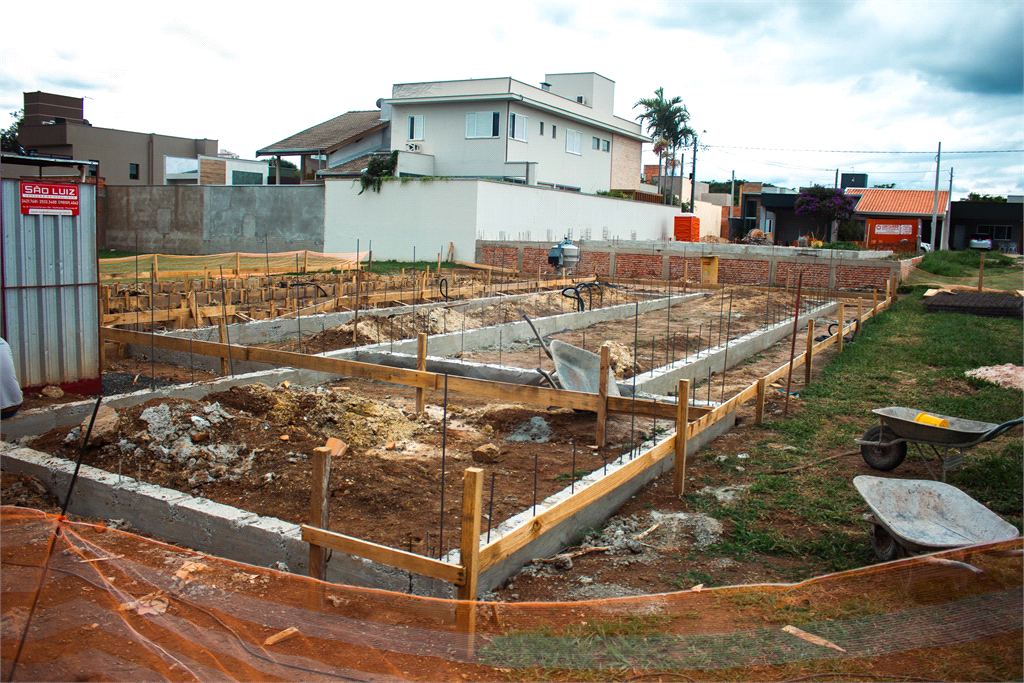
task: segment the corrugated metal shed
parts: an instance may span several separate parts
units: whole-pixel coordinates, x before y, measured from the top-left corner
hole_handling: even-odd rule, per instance
[[[22,388],[30,390],[53,384],[78,393],[98,393],[101,388],[96,231],[96,195],[94,185],[79,184],[79,216],[21,214],[19,180],[3,179],[2,184],[2,226],[0,230],[0,333],[10,344]]]

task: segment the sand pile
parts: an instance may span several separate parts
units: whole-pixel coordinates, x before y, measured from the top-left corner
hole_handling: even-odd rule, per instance
[[[965,372],[965,376],[981,379],[1006,387],[1024,390],[1024,367],[1008,363],[1000,366],[988,366],[970,370]]]

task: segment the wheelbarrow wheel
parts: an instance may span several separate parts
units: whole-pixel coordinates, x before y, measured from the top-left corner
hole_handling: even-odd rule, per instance
[[[906,441],[886,446],[868,445],[861,445],[861,454],[865,462],[874,469],[882,471],[891,471],[900,465],[905,459],[907,451]],[[890,427],[883,425],[876,425],[867,431],[862,437],[862,441],[890,442],[898,438]]]
[[[871,539],[872,549],[875,554],[881,561],[886,562],[892,561],[906,556],[906,551],[884,527],[877,524],[873,524],[871,532]]]

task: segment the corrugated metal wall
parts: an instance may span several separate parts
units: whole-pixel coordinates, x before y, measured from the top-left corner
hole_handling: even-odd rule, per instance
[[[0,239],[2,266],[2,311],[0,315],[0,333],[10,344],[22,388],[36,388],[52,384],[82,393],[98,392],[100,387],[100,361],[96,237],[96,193],[93,185],[79,185],[79,216],[21,215],[18,180],[4,179],[2,183],[2,225]]]

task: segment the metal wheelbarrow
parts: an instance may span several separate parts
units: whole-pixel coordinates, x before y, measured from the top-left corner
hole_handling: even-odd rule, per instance
[[[914,421],[915,417],[923,411],[902,407],[885,407],[871,410],[880,417],[880,424],[870,429],[859,439],[853,441],[861,447],[861,454],[866,463],[875,470],[891,471],[903,462],[907,453],[907,443],[913,444],[934,479],[935,475],[921,447],[929,446],[942,464],[942,481],[945,481],[947,471],[962,466],[962,457],[965,450],[998,437],[1018,425],[1024,423],[1024,418],[996,424],[931,413],[929,414],[948,421],[949,428]]]
[[[1015,538],[1019,533],[1016,528],[956,487],[936,481],[894,479],[862,475],[854,478],[853,483],[872,512],[864,517],[872,526],[871,538],[873,551],[882,561],[890,561],[910,554],[923,553]]]

